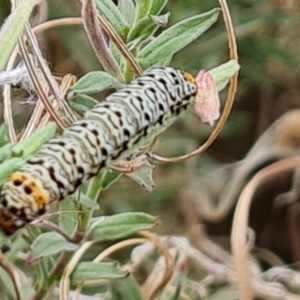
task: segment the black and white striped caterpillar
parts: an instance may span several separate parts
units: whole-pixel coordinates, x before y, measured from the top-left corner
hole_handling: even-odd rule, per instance
[[[175,120],[178,114],[194,101],[197,91],[197,84],[195,79],[192,75],[170,67],[153,69],[144,75],[136,79],[126,87],[112,94],[88,112],[82,120],[78,121],[63,132],[62,136],[53,138],[40,149],[37,154],[33,157],[22,167],[11,175],[4,184],[0,196],[0,225],[6,234],[11,234],[28,223],[46,212],[48,207],[51,202],[64,199],[67,195],[71,194],[86,180],[98,174],[101,169],[107,166],[114,160],[127,155],[135,149],[143,145],[161,132]]]

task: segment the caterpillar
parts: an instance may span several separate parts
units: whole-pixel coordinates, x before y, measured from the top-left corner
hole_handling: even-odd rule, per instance
[[[135,79],[126,87],[110,95],[103,101],[86,113],[83,119],[76,122],[64,131],[60,137],[53,138],[47,143],[17,171],[11,174],[3,185],[0,196],[0,225],[5,233],[9,235],[46,212],[51,202],[63,200],[66,196],[74,193],[81,184],[98,173],[116,159],[127,156],[135,149],[145,144],[164,130],[175,120],[177,115],[193,102],[197,93],[197,86],[196,79],[190,74],[171,67],[154,68],[144,75]]]

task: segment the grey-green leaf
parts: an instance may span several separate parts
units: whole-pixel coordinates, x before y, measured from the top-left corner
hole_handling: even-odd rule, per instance
[[[40,129],[38,129],[29,137],[25,140],[15,145],[12,149],[12,156],[23,156],[21,157],[28,160],[29,156],[37,152],[43,144],[50,140],[49,139],[53,137],[56,131],[57,127],[55,123],[51,122],[44,127]]]
[[[84,262],[80,262],[73,273],[71,278],[73,282],[78,282],[86,280],[112,279],[119,279],[128,276],[128,272],[126,272],[120,269],[116,263],[104,263]]]
[[[141,230],[149,229],[154,227],[158,222],[159,218],[143,213],[123,213],[105,217],[104,216],[96,218],[93,222],[91,226],[91,236],[93,240],[107,240],[118,239],[129,235]]]
[[[60,210],[59,219],[59,225],[64,231],[65,232],[70,235],[74,232],[77,227],[78,223],[77,219],[78,209],[75,202],[74,197],[70,196],[69,196],[59,203]]]
[[[138,59],[144,71],[145,70],[157,66],[165,66],[169,61],[170,57],[186,46],[197,38],[210,27],[215,23],[218,17],[219,13],[219,9],[214,9],[209,12],[186,19],[174,25],[166,30],[139,52]]]
[[[16,158],[12,158],[0,164],[0,185],[4,184],[3,183],[10,174],[18,169],[23,165],[25,164],[26,160],[23,159],[18,157],[14,157]]]
[[[90,96],[83,94],[77,94],[79,95],[75,95],[70,102],[70,106],[75,110],[80,113],[83,113],[91,109],[97,104],[99,103],[96,99]]]
[[[81,194],[80,197],[80,202],[84,207],[95,210],[99,210],[100,206],[99,204],[95,203],[92,199],[87,196],[83,194]]]
[[[119,0],[118,7],[120,11],[128,23],[129,24],[131,25],[133,23],[135,15],[135,5],[133,1],[134,0]]]
[[[139,38],[144,41],[145,40],[149,37],[155,33],[160,26],[166,26],[166,25],[168,21],[169,13],[160,16],[150,15],[138,21],[137,23],[128,34],[128,41],[132,41],[137,38]]]
[[[7,125],[6,123],[2,123],[0,127],[0,148],[7,144],[8,142],[9,144],[8,131]]]
[[[164,8],[166,5],[168,1],[169,0],[155,0],[154,2],[153,0],[152,6],[150,12],[150,14],[154,15],[158,15]]]
[[[50,256],[66,251],[73,251],[77,250],[79,246],[69,242],[62,236],[59,233],[55,232],[47,232],[38,236],[32,244],[31,247],[31,254],[33,258],[37,258]]]
[[[239,71],[240,67],[240,66],[236,60],[230,60],[230,61],[210,70],[209,71],[209,72],[213,77],[219,91],[225,88],[225,87],[228,83],[230,79],[235,73]]]
[[[142,294],[140,286],[135,279],[134,276],[127,276],[129,277],[119,280],[114,280],[110,282],[110,287],[111,299],[117,300],[128,299],[140,300],[144,300],[145,298]]]
[[[115,172],[111,171],[108,171],[106,174],[106,175],[103,182],[102,187],[103,189],[107,189],[108,188],[122,176],[122,173]]]
[[[145,17],[149,14],[152,6],[152,3],[156,1],[154,0],[136,0],[136,13],[135,20],[137,21],[144,18]]]
[[[153,178],[153,171],[155,168],[155,166],[151,165],[147,160],[144,164],[134,172],[128,173],[125,174],[133,180],[146,191],[148,192],[152,192],[155,186],[155,184]]]
[[[100,13],[104,15],[106,19],[107,19],[117,32],[122,38],[125,38],[129,30],[129,25],[126,21],[124,17],[121,13],[117,6],[110,0],[95,0],[96,5],[100,12]]]
[[[9,143],[4,146],[0,148],[0,162],[1,162],[6,158],[9,156],[10,156],[12,147],[13,147],[13,144]]]
[[[170,14],[168,11],[166,14],[160,15],[159,16],[155,15],[150,15],[150,17],[153,21],[156,24],[160,26],[164,26],[163,27],[167,26]]]
[[[118,80],[108,73],[103,71],[91,71],[85,75],[73,86],[72,86],[71,90],[76,93],[86,94],[99,92],[107,89],[114,88],[120,88],[124,86],[123,84],[118,81]]]
[[[31,13],[34,7],[42,1],[40,0],[22,0],[17,6],[9,16],[5,22],[2,26],[0,32],[0,72],[4,68],[10,55],[17,43],[18,39],[22,33],[24,29],[26,23],[29,19]]]

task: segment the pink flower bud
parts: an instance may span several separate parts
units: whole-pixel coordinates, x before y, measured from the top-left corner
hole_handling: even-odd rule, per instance
[[[195,102],[195,110],[198,116],[201,118],[202,122],[207,123],[211,126],[213,126],[215,121],[219,118],[220,114],[220,102],[217,87],[211,74],[202,70],[198,74],[196,78],[198,89]]]

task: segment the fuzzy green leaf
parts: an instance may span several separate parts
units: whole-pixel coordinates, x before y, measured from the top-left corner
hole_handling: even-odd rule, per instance
[[[0,127],[0,148],[7,144],[8,142],[9,144],[8,132],[8,128],[6,123],[2,123]]]
[[[94,219],[91,228],[91,235],[93,240],[109,240],[121,238],[127,236],[136,232],[140,230],[149,229],[155,226],[159,219],[150,215],[143,213],[123,213],[105,217],[104,216]]]
[[[135,20],[137,21],[147,16],[150,12],[153,2],[153,0],[136,0],[136,15]],[[155,0],[154,1],[155,3]]]
[[[12,158],[0,164],[0,185],[4,184],[3,183],[9,175],[18,169],[23,165],[25,164],[26,160],[23,159],[18,157],[14,157],[16,158]]]
[[[110,171],[108,172],[107,172],[103,182],[102,188],[105,189],[109,188],[110,186],[122,176],[122,173],[115,172],[111,171]]]
[[[110,0],[95,0],[95,3],[101,14],[103,14],[105,17],[110,23],[121,37],[125,38],[129,30],[129,25],[126,21],[124,17],[121,13],[117,6]]]
[[[79,95],[75,95],[70,102],[70,106],[79,113],[84,113],[91,109],[97,104],[99,103],[96,99],[90,96],[83,94],[77,94]]]
[[[118,7],[121,13],[124,17],[128,23],[128,24],[132,25],[133,21],[134,21],[135,13],[135,5],[133,1],[134,0],[119,0],[118,3]]]
[[[62,236],[56,232],[45,232],[47,233],[40,234],[31,245],[31,255],[33,258],[37,258],[50,256],[66,251],[75,251],[79,246],[69,242]]]
[[[37,130],[29,137],[25,140],[19,143],[12,148],[12,156],[22,156],[25,160],[29,158],[32,154],[36,153],[40,148],[43,145],[51,138],[53,137],[56,131],[56,124],[53,122],[42,128]]]
[[[168,1],[169,0],[155,0],[154,2],[153,0],[152,6],[150,12],[150,14],[154,15],[158,15],[163,10],[166,5]]]
[[[166,14],[160,16],[150,15],[138,21],[137,23],[128,34],[128,41],[132,41],[137,38],[141,40],[145,40],[149,37],[155,33],[160,26],[166,26],[170,13],[166,13]]]
[[[240,67],[240,66],[236,60],[230,60],[230,61],[210,70],[209,71],[209,72],[213,77],[219,91],[225,88],[225,87],[228,83],[230,79],[235,73],[239,71]]]
[[[64,231],[65,232],[70,235],[74,232],[77,227],[78,223],[77,218],[78,208],[74,199],[74,197],[70,196],[69,196],[59,203],[60,210],[59,219],[59,225]]]
[[[128,272],[122,271],[118,266],[116,263],[104,263],[84,262],[80,262],[73,273],[71,278],[73,282],[78,282],[86,280],[112,279],[119,279],[128,276]]]
[[[139,52],[138,59],[144,71],[145,70],[157,66],[164,66],[168,64],[173,55],[193,41],[197,38],[210,27],[215,23],[218,17],[219,13],[219,9],[214,9],[209,12],[186,19],[174,25],[166,30]]]
[[[23,32],[25,25],[29,18],[34,7],[42,1],[40,0],[22,0],[16,8],[10,15],[2,26],[0,32],[0,70],[3,70],[11,53],[16,45],[19,38]]]
[[[123,84],[118,81],[118,80],[108,73],[103,71],[92,71],[83,76],[74,86],[72,86],[71,90],[76,93],[86,94],[99,92],[107,89],[114,88],[120,88],[124,86]]]
[[[111,299],[118,300],[125,299],[144,300],[145,298],[142,294],[140,286],[135,279],[134,276],[127,276],[129,277],[119,280],[112,280],[110,283],[110,289]]]
[[[9,143],[4,146],[0,148],[0,162],[1,162],[6,158],[10,156],[12,147],[13,147],[13,144]]]

